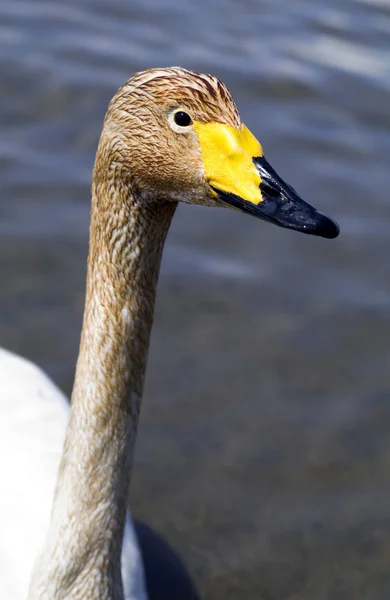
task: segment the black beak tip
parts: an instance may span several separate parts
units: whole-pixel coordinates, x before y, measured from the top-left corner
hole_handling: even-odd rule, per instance
[[[339,236],[340,231],[340,227],[335,221],[321,213],[317,213],[316,225],[315,229],[314,234],[327,239],[333,239]]]

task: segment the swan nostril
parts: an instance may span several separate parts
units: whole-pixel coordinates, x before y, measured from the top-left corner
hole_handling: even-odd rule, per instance
[[[263,179],[262,180],[260,184],[260,188],[261,192],[266,194],[269,197],[275,199],[280,196],[280,190],[270,184],[267,180]]]

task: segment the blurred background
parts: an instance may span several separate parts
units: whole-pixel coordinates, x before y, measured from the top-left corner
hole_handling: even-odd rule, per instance
[[[382,0],[138,0],[0,0],[0,344],[39,363],[69,395],[71,390],[81,325],[87,247],[91,168],[104,114],[111,95],[134,71],[154,66],[178,65],[219,75],[231,89],[245,122],[261,141],[270,164],[307,200],[340,222],[342,235],[333,241],[301,236],[232,212],[181,206],[176,214],[164,254],[138,442],[132,493],[134,514],[164,534],[185,559],[205,599],[320,600],[387,600],[390,596],[390,202],[390,0]]]

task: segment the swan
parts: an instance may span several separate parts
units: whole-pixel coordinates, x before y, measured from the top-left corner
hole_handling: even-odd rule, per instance
[[[0,420],[1,466],[6,485],[2,514],[1,565],[10,576],[0,597],[18,600],[27,595],[26,582],[32,571],[28,600],[144,600],[147,596],[140,552],[127,506],[132,465],[160,262],[165,239],[178,202],[228,208],[249,214],[279,226],[331,239],[339,234],[338,224],[302,200],[275,172],[265,158],[261,145],[244,124],[228,89],[217,77],[173,67],[147,70],[137,73],[116,92],[106,112],[93,170],[91,213],[85,307],[79,352],[69,415],[66,398],[36,366],[3,350],[0,354],[0,397],[4,416]]]

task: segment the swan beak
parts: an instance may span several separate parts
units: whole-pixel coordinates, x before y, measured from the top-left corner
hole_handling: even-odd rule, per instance
[[[214,196],[223,204],[279,226],[330,239],[336,238],[339,234],[339,227],[337,223],[317,210],[298,196],[293,188],[281,179],[265,158],[261,145],[243,124],[239,129],[225,124],[217,123],[194,123],[194,128],[198,135],[206,179]]]
[[[246,200],[235,194],[220,190],[212,185],[212,188],[222,202],[244,212],[284,228],[294,229],[300,232],[330,239],[336,238],[339,234],[340,229],[336,222],[318,211],[299,196],[292,187],[283,181],[263,156],[252,159],[259,173],[261,179],[259,187],[261,196],[260,202],[256,203]]]

